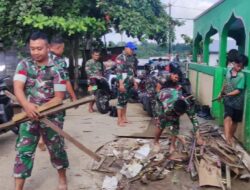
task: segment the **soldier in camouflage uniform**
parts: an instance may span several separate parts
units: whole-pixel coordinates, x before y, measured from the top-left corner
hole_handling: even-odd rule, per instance
[[[65,47],[63,39],[61,36],[56,35],[51,39],[50,46],[50,50],[51,54],[50,54],[55,63],[64,69],[64,80],[66,80],[66,89],[69,94],[72,101],[76,101],[77,99],[76,95],[70,82],[69,72],[68,71],[66,62],[63,56],[64,48]]]
[[[62,37],[58,35],[56,35],[51,39],[50,46],[50,51],[49,58],[53,60],[56,65],[62,67],[64,71],[64,76],[63,78],[66,82],[66,89],[70,96],[72,101],[76,101],[77,99],[76,95],[70,82],[69,74],[68,72],[67,65],[63,57],[62,57],[64,50],[64,42]],[[39,146],[40,150],[45,151],[46,149],[45,144],[41,135],[38,145],[38,148]],[[65,115],[65,111],[63,111],[64,116]]]
[[[198,137],[200,141],[201,140],[199,135],[198,128],[199,124],[197,119],[195,115],[194,109],[191,109],[190,106],[187,101],[182,98],[182,95],[180,91],[176,89],[172,88],[165,88],[160,91],[157,95],[157,105],[156,103],[157,118],[155,136],[155,144],[158,150],[159,150],[159,139],[164,129],[167,128],[169,129],[172,136],[171,141],[170,153],[171,151],[172,153],[175,149],[175,143],[177,136],[179,132],[179,118],[182,114],[187,113],[192,123],[194,128],[194,131],[197,135],[197,139]]]
[[[16,97],[26,113],[31,120],[20,125],[19,135],[17,139],[16,147],[17,153],[14,166],[15,190],[22,190],[25,182],[25,179],[30,176],[32,171],[35,151],[39,140],[40,135],[42,135],[50,154],[52,165],[58,170],[59,182],[58,190],[67,190],[66,169],[69,165],[67,155],[64,149],[64,141],[62,137],[39,121],[38,116],[37,106],[57,100],[63,100],[66,87],[66,82],[63,78],[64,73],[63,69],[55,64],[53,60],[49,58],[49,49],[47,37],[46,35],[40,32],[36,32],[31,35],[29,43],[31,58],[24,59],[18,64],[14,78],[14,89]],[[58,113],[47,118],[60,128],[62,128],[64,120],[63,114]]]
[[[170,73],[165,71],[158,73],[150,77],[146,80],[145,86],[148,98],[150,98],[152,107],[153,117],[157,116],[156,115],[156,111],[155,109],[157,97],[157,92],[160,92],[161,89],[166,88],[172,88],[179,89],[181,88],[179,84],[178,86],[178,82],[179,78],[178,75],[174,73]]]
[[[91,54],[92,59],[88,60],[86,63],[85,67],[85,71],[86,71],[89,83],[89,85],[95,85],[96,83],[96,79],[103,76],[103,67],[101,62],[99,62],[100,56],[100,51],[96,50],[93,50]],[[93,101],[89,103],[89,109],[88,109],[91,114],[94,110],[93,108],[95,101]]]
[[[124,126],[127,122],[128,123],[126,115],[127,108],[127,104],[130,94],[131,91],[133,87],[137,88],[137,84],[134,78],[134,65],[135,61],[133,55],[135,50],[137,49],[135,44],[131,42],[128,42],[125,46],[125,48],[122,54],[118,55],[116,59],[117,69],[117,79],[119,80],[118,101],[117,105],[118,123],[116,123],[120,126]]]

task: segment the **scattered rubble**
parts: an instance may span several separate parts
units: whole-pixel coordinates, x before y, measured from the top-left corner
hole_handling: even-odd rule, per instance
[[[105,176],[102,187],[102,190],[116,190],[117,188],[118,183],[118,179],[114,176],[114,177]]]
[[[111,177],[106,176],[103,183],[103,189],[129,189],[129,185],[136,181],[140,181],[142,185],[147,185],[152,181],[161,180],[169,176],[173,184],[183,183],[175,174],[171,176],[173,171],[179,168],[183,169],[190,174],[191,180],[199,180],[199,186],[212,186],[224,189],[231,189],[231,177],[247,181],[250,179],[250,168],[248,164],[250,159],[249,155],[241,148],[232,148],[225,143],[224,139],[219,127],[210,125],[203,125],[200,129],[205,145],[200,146],[196,144],[196,142],[192,135],[188,136],[184,136],[184,140],[177,142],[177,150],[171,154],[169,152],[169,139],[161,139],[161,151],[158,153],[153,152],[153,146],[151,140],[127,138],[120,138],[102,147],[97,153],[103,157],[101,164],[94,162],[92,170],[103,172],[110,175]],[[238,143],[236,147],[240,147]],[[109,186],[104,185],[109,183]]]

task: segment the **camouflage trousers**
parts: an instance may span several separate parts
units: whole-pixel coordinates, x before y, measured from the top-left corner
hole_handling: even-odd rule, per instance
[[[179,128],[180,130],[179,124],[180,126],[179,118],[174,117],[170,116],[159,116],[157,117],[158,121],[156,126],[160,128],[160,129],[164,129],[168,128],[167,129],[170,133],[170,135],[175,136],[179,134]]]
[[[156,95],[152,95],[151,98],[151,103],[152,113],[153,117],[157,117],[157,111],[156,108],[157,110],[156,105],[157,107],[156,103],[157,105]]]
[[[127,91],[123,92],[118,91],[118,98],[117,105],[117,109],[121,109],[125,108],[127,104],[130,97],[130,94],[133,87],[133,85],[130,81],[126,80],[124,82],[125,90]]]
[[[117,109],[120,109],[125,108],[128,102],[129,97],[129,93],[125,92],[124,93],[118,92],[118,98],[117,105]]]
[[[48,149],[50,155],[50,159],[53,167],[57,169],[68,168],[69,164],[66,151],[64,149],[64,139],[50,128],[44,124],[38,121],[31,121],[20,124],[19,135],[16,144],[16,149],[17,153],[14,166],[14,177],[19,178],[26,178],[31,176],[35,154],[35,151],[41,134]],[[51,117],[48,119],[61,128],[63,127],[63,115]]]
[[[158,126],[162,129],[166,129],[167,128],[170,133],[170,135],[175,136],[179,134],[179,122],[172,122],[164,121],[160,121],[160,125]]]

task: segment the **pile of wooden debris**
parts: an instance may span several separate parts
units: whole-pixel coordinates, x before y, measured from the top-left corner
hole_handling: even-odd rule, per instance
[[[180,167],[190,174],[191,180],[199,180],[199,186],[212,186],[219,187],[223,189],[231,189],[231,174],[234,178],[245,179],[250,179],[249,169],[250,171],[250,157],[238,143],[234,149],[226,144],[220,131],[219,127],[206,125],[201,127],[200,129],[202,136],[206,143],[205,145],[199,146],[196,143],[195,139],[191,136],[184,136],[185,143],[177,143],[177,151],[169,155],[169,139],[161,140],[161,151],[158,153],[153,152],[152,144],[152,140],[128,138],[120,138],[101,147],[97,152],[103,157],[102,162],[93,164],[93,170],[103,172],[107,175],[104,180],[102,189],[129,189],[129,185],[135,181],[140,180],[142,184],[146,185],[153,181],[164,179],[171,172]]]

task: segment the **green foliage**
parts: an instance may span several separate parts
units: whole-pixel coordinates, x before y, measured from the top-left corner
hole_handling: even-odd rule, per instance
[[[37,29],[43,30],[50,34],[57,33],[59,32],[65,36],[77,36],[79,37],[90,34],[93,36],[100,37],[107,31],[104,20],[101,20],[101,15],[98,10],[96,10],[96,5],[95,1],[83,0],[62,1],[60,0],[11,0],[7,1],[3,0],[0,0],[0,38],[4,41],[5,45],[8,44],[13,44],[14,41],[16,44],[23,45],[29,34],[32,30]],[[94,8],[95,13],[91,12]]]
[[[138,46],[138,50],[136,51],[137,55],[138,58],[142,58],[147,59],[150,57],[154,57],[167,56],[168,52],[168,47],[164,46],[161,46],[155,43],[143,42],[143,43],[136,45]],[[188,45],[184,44],[176,44],[172,45],[173,50],[173,54],[178,53],[179,55],[183,55],[190,54],[191,50],[191,49]]]
[[[166,46],[160,46],[155,43],[153,43],[143,42],[142,44],[138,45],[138,50],[136,52],[138,58],[146,58],[146,59],[150,57],[159,56],[166,56],[167,52],[167,50],[168,50]]]
[[[165,11],[163,6],[159,0],[103,0],[63,0],[65,1],[57,0],[0,0],[0,22],[1,26],[0,31],[0,36],[6,45],[14,42],[22,45],[25,41],[29,33],[34,29],[42,29],[49,33],[56,33],[60,32],[66,36],[82,36],[99,39],[103,34],[108,32],[110,28],[114,28],[118,32],[125,32],[129,36],[135,37],[142,41],[149,39],[157,41],[160,44],[167,44],[168,41],[174,39],[174,27],[182,24],[181,23],[170,18]]]
[[[158,44],[166,44],[170,40],[174,40],[174,26],[181,25],[181,23],[170,18],[165,11],[163,6],[159,0],[127,0],[123,1],[117,0],[98,0],[98,5],[104,14],[109,17],[108,21],[110,26],[114,28],[118,33],[125,31],[128,36],[136,37],[143,42],[146,39],[156,40]],[[168,39],[170,35],[171,39]]]
[[[29,25],[35,28],[42,30],[48,28],[58,32],[65,33],[70,36],[77,34],[85,34],[88,32],[93,32],[91,33],[97,36],[100,36],[102,32],[106,30],[105,26],[103,21],[98,20],[94,18],[88,17],[80,18],[82,17],[68,18],[66,19],[62,17],[57,16],[53,16],[37,15],[31,16],[33,15],[29,15],[24,17],[23,25]]]
[[[51,5],[52,4],[52,0],[10,0],[6,1],[4,0],[0,0],[0,37],[6,46],[7,45],[11,45],[14,43],[18,45],[24,45],[24,43],[27,37],[28,33],[31,29],[30,27],[24,27],[23,24],[23,18],[27,15],[33,15],[37,14],[42,13],[43,8]]]
[[[193,39],[187,35],[185,34],[181,34],[181,36],[183,39],[186,45],[188,45],[192,47],[193,45]]]

